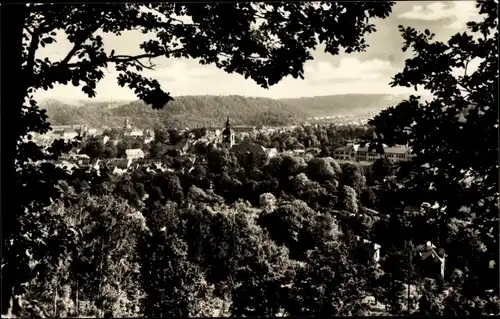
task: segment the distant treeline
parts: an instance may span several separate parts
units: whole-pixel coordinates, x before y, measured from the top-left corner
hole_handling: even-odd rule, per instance
[[[175,128],[208,126],[213,127],[220,127],[224,125],[228,115],[235,125],[282,125],[304,121],[308,115],[300,109],[288,106],[276,100],[265,98],[250,98],[239,96],[187,96],[185,97],[178,97],[161,110],[155,110],[141,101],[136,101],[110,108],[100,104],[77,107],[54,100],[45,101],[40,105],[47,110],[51,124],[55,125],[76,124],[86,124],[92,127],[100,127],[104,126],[115,127],[123,126],[126,117],[130,118],[130,123],[139,128],[177,127]]]
[[[297,123],[305,121],[308,117],[317,116],[365,113],[371,111],[378,111],[395,104],[400,98],[396,96],[381,94],[348,94],[277,100],[268,98],[256,98],[233,95],[229,96],[187,96],[177,97],[162,110],[154,110],[140,101],[136,101],[119,105],[108,106],[103,102],[89,103],[79,107],[63,103],[56,100],[46,100],[41,102],[41,107],[47,109],[51,125],[86,124],[92,127],[121,127],[128,116],[133,125],[139,128],[173,127],[177,128],[190,127],[218,127],[223,126],[228,115],[235,125],[284,125]]]

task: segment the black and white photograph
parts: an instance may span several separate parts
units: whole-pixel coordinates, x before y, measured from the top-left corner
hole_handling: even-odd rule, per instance
[[[499,281],[499,222],[498,0],[461,1],[409,1],[117,2],[5,3],[0,5],[1,56],[1,258],[2,318],[255,317],[360,316],[500,316]]]

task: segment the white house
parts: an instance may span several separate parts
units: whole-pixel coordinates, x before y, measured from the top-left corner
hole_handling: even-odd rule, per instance
[[[134,137],[142,137],[143,135],[143,131],[138,129],[135,129],[130,132],[129,136]]]
[[[444,278],[445,259],[446,257],[444,252],[441,252],[440,254],[436,252],[436,246],[434,245],[429,241],[424,245],[420,245],[415,248],[416,251],[420,257],[422,261],[426,260],[430,261],[434,263],[439,263],[440,268],[439,266],[440,274],[441,278]]]
[[[142,158],[146,157],[145,156],[144,152],[140,149],[128,149],[124,152],[126,152],[126,155],[127,159],[132,160]]]

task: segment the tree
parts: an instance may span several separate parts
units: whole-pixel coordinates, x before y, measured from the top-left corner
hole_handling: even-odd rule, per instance
[[[310,160],[307,164],[307,173],[310,178],[315,181],[322,182],[335,179],[337,177],[334,169],[330,163],[324,158],[315,158]]]
[[[207,157],[208,164],[208,168],[210,172],[218,173],[234,171],[238,167],[238,163],[237,158],[226,149],[215,149],[217,150],[210,151]]]
[[[295,201],[282,204],[272,211],[259,217],[259,225],[268,230],[272,239],[279,245],[285,245],[290,251],[290,257],[296,260],[303,260],[306,251],[317,246],[323,241],[330,239],[337,238],[339,230],[333,220],[324,217],[312,209],[304,202],[296,199]]]
[[[402,314],[403,308],[410,304],[408,300],[409,295],[408,290],[408,284],[412,283],[415,277],[415,272],[413,264],[414,249],[411,242],[404,242],[394,248],[395,247],[384,246],[386,253],[383,255],[386,257],[382,259],[381,264],[385,274],[380,278],[380,283],[383,288],[383,293],[380,299],[384,301],[391,314]]]
[[[276,197],[271,193],[264,193],[260,195],[259,200],[259,204],[264,210],[269,212],[275,209],[276,203]]]
[[[440,195],[440,202],[447,201],[448,211],[456,211],[463,205],[478,209],[484,214],[498,217],[497,203],[498,199],[498,107],[498,58],[497,4],[486,1],[478,1],[477,6],[482,17],[482,22],[468,22],[468,32],[454,34],[447,42],[434,41],[434,35],[428,29],[421,33],[412,28],[400,26],[404,42],[403,51],[410,49],[414,52],[413,58],[407,60],[403,71],[395,75],[391,86],[420,87],[430,91],[433,95],[433,101],[421,103],[415,95],[396,106],[383,111],[370,122],[383,137],[383,142],[389,144],[409,144],[416,155],[412,167],[415,177],[410,179],[407,186],[426,189],[431,185]],[[480,63],[475,71],[470,69],[471,61]],[[461,75],[455,76],[453,69],[461,70]]]
[[[103,144],[101,140],[95,139],[91,139],[86,142],[86,143],[82,151],[85,154],[89,156],[89,157],[93,159],[100,158],[104,155],[105,150],[105,146]]]
[[[376,200],[377,202],[377,197],[373,187],[364,188],[360,195],[360,201],[362,205],[367,207],[370,208],[375,208]]]
[[[186,260],[187,252],[186,253],[187,245],[176,233],[168,233],[160,230],[145,238],[143,245],[141,265],[142,266],[141,273],[142,275],[141,282],[146,295],[142,302],[142,311],[157,317],[170,316],[190,316],[191,308],[195,299],[206,291],[206,282],[200,269],[196,264]]]
[[[352,187],[348,186],[343,186],[341,190],[341,208],[349,213],[352,213],[357,214],[358,212],[358,207],[359,209],[357,194],[355,190]]]
[[[363,314],[363,308],[361,304],[364,293],[364,280],[348,255],[345,245],[338,242],[327,240],[317,247],[308,252],[306,261],[307,263],[298,269],[292,286],[289,293],[289,299],[285,306],[286,313],[292,316],[323,315],[335,315],[354,316]]]
[[[390,159],[384,156],[375,161],[372,166],[371,168],[371,172],[372,176],[375,180],[379,182],[383,182],[384,178],[385,178],[391,175],[393,171],[394,165]]]
[[[358,192],[362,189],[365,183],[365,179],[361,172],[359,165],[351,163],[347,163],[342,166],[342,171],[341,184],[351,187]]]
[[[442,315],[442,301],[436,286],[430,283],[426,283],[421,290],[421,296],[418,301],[418,307],[417,314],[423,316],[437,316]]]
[[[168,132],[168,141],[170,145],[178,145],[185,137],[178,131],[174,129],[170,129],[166,132]]]
[[[207,128],[205,127],[201,127],[199,128],[195,128],[190,131],[194,134],[194,139],[199,139],[205,136],[206,136],[207,132]]]
[[[473,262],[465,267],[457,267],[468,274],[468,268],[485,267],[482,271],[475,270],[465,276],[468,282],[460,298],[467,300],[462,310],[454,309],[449,313],[467,313],[467,304],[485,302],[484,282],[498,283],[498,272],[490,276],[486,268],[493,255],[483,254],[486,250],[498,255],[498,199],[498,97],[498,30],[497,3],[479,0],[476,5],[481,15],[480,22],[469,22],[467,32],[457,33],[444,42],[434,40],[434,35],[428,29],[421,33],[412,28],[400,26],[404,42],[403,50],[412,49],[413,57],[407,60],[403,71],[395,75],[392,86],[421,87],[431,92],[433,100],[421,102],[416,95],[395,106],[383,111],[370,122],[383,137],[382,141],[387,144],[409,144],[416,156],[408,166],[399,172],[401,182],[405,183],[406,198],[413,198],[432,203],[436,201],[442,206],[440,225],[451,225],[465,222],[467,230],[441,241],[450,248],[451,264]],[[401,197],[401,190],[391,196]],[[477,68],[470,67],[477,62]],[[460,252],[454,249],[460,245]]]
[[[87,316],[92,314],[85,311],[83,304],[90,303],[96,311],[95,315],[101,316],[108,311],[117,316],[138,314],[134,309],[139,292],[135,283],[138,279],[137,265],[134,247],[138,237],[146,228],[144,217],[124,202],[117,201],[113,196],[95,197],[83,192],[68,208],[60,200],[50,206],[49,214],[57,224],[57,231],[46,240],[46,244],[50,246],[49,251],[32,250],[34,276],[25,297],[27,304],[39,304],[41,308],[48,307],[45,311],[55,316],[80,315]]]
[[[53,88],[55,83],[77,85],[83,84],[82,89],[89,97],[94,97],[96,85],[104,76],[104,70],[112,63],[119,73],[118,82],[120,86],[127,86],[135,92],[139,98],[157,110],[173,99],[161,89],[158,81],[146,78],[139,73],[152,65],[145,65],[142,60],[161,56],[199,59],[200,64],[213,64],[227,72],[235,72],[253,80],[265,88],[277,83],[286,76],[303,77],[303,63],[313,58],[310,52],[320,42],[326,44],[326,51],[337,55],[343,47],[347,53],[364,50],[367,46],[362,36],[376,30],[369,22],[369,18],[386,18],[390,12],[393,2],[378,3],[329,3],[314,7],[313,3],[270,4],[232,3],[210,4],[112,4],[76,6],[72,5],[58,6],[51,4],[8,5],[1,8],[2,21],[10,32],[4,39],[4,46],[9,48],[9,53],[1,56],[9,62],[11,80],[5,83],[4,92],[8,92],[11,99],[7,104],[13,105],[4,112],[16,125],[1,146],[11,151],[9,158],[2,156],[10,172],[7,176],[11,184],[8,190],[15,194],[23,193],[17,177],[15,158],[21,156],[35,157],[41,154],[40,150],[31,152],[16,144],[30,131],[44,134],[50,127],[45,112],[39,109],[32,96],[36,90]],[[143,42],[141,46],[143,53],[135,56],[124,55],[114,50],[105,50],[100,32],[118,34],[133,29],[156,34],[156,39]],[[54,42],[56,31],[64,30],[73,47],[60,61],[41,60],[36,57],[37,50]],[[3,219],[9,231],[3,235],[5,245],[20,234],[19,223],[23,210],[15,200],[9,203],[10,217]],[[9,304],[13,286],[19,286],[21,282],[3,285],[4,306]],[[4,253],[6,263],[13,263],[3,271],[16,270],[14,257]],[[179,22],[178,16],[191,17],[192,23]],[[258,17],[264,20],[262,24],[253,24]],[[9,200],[15,196],[6,195]]]
[[[166,144],[162,143],[164,142],[152,141],[151,144],[148,157],[154,159],[159,158],[164,155],[167,151]]]
[[[165,143],[167,142],[168,138],[168,134],[167,130],[163,129],[156,128],[154,131],[154,142]]]
[[[115,158],[117,157],[117,153],[118,151],[116,145],[113,144],[115,143],[107,143],[104,147],[103,151],[102,156],[106,158]]]
[[[119,130],[117,129],[107,129],[101,134],[104,136],[108,136],[110,140],[117,140],[121,134]]]

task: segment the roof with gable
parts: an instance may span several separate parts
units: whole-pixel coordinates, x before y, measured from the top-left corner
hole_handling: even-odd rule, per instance
[[[377,151],[377,147],[378,146],[374,145],[371,147],[370,148],[370,143],[367,143],[364,147],[359,146],[357,151],[360,152],[367,152],[376,153]],[[384,152],[388,152],[385,150],[388,148],[387,145],[383,144]]]
[[[234,145],[231,149],[232,152],[239,154],[253,153],[254,154],[266,154],[265,148],[261,145],[252,142],[248,140],[245,140],[240,143],[236,145]]]
[[[404,146],[396,146],[394,147],[389,147],[384,149],[385,153],[388,154],[405,154],[409,152],[410,151],[409,148],[408,148]]]

